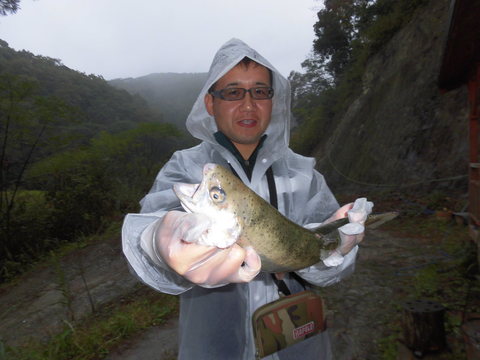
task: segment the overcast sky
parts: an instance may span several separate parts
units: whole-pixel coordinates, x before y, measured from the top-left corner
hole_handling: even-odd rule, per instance
[[[15,14],[0,17],[0,38],[6,41],[15,50],[28,50],[34,54],[60,59],[64,65],[87,74],[101,75],[108,80],[115,78],[136,77],[159,72],[206,72],[217,49],[230,38],[236,37],[246,42],[269,60],[284,76],[288,76],[291,70],[300,71],[302,62],[311,50],[314,37],[313,26],[317,19],[316,14],[324,2],[318,0],[113,0],[21,0],[21,9]]]

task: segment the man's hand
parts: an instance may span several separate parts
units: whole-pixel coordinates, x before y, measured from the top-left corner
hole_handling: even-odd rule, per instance
[[[364,224],[373,207],[373,203],[366,200],[366,198],[359,198],[354,202],[343,206],[334,213],[326,222],[326,223],[334,221],[348,216],[350,222],[338,229],[341,240],[341,245],[323,262],[328,266],[333,266],[341,264],[343,261],[343,257],[347,254],[357,245],[363,240],[365,231]]]
[[[243,248],[236,244],[226,248],[219,248],[212,246],[200,245],[196,243],[200,238],[208,237],[208,233],[211,226],[211,219],[205,215],[186,213],[178,211],[170,211],[164,216],[154,236],[154,245],[157,255],[173,270],[195,284],[205,287],[216,287],[231,283],[249,282],[259,273],[261,266],[261,260],[253,248]]]
[[[347,213],[350,222],[347,224],[339,228],[339,231],[342,242],[339,251],[341,255],[345,255],[353,249],[353,247],[360,243],[364,238],[364,232],[365,230],[364,225],[368,215],[371,213],[373,207],[373,203],[366,200],[366,198],[360,198],[355,201]]]

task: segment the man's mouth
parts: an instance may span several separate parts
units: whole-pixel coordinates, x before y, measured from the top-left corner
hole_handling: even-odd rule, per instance
[[[256,120],[250,119],[246,119],[244,120],[240,120],[238,123],[239,126],[246,127],[252,127],[256,126],[257,122]]]

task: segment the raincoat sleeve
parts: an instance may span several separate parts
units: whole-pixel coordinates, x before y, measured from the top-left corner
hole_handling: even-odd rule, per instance
[[[310,223],[320,223],[329,217],[335,211],[339,208],[338,203],[329,188],[323,176],[315,170],[314,171],[310,192],[311,195],[304,209],[304,226]],[[328,286],[338,282],[349,275],[353,273],[358,246],[355,246],[344,258],[343,263],[337,266],[329,267],[325,266],[322,261],[307,268],[297,271],[297,274],[313,285],[320,286]]]
[[[193,287],[193,284],[174,272],[156,256],[152,248],[154,232],[164,215],[170,210],[181,210],[180,204],[172,190],[172,183],[182,181],[188,182],[183,167],[178,154],[174,154],[171,160],[160,171],[150,192],[141,201],[141,212],[127,214],[124,220],[122,231],[122,248],[134,275],[147,285],[159,291],[170,294],[179,294]]]

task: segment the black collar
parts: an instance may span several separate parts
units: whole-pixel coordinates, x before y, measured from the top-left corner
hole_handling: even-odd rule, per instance
[[[229,138],[221,132],[217,131],[214,135],[217,142],[231,152],[235,157],[241,165],[247,176],[250,181],[256,161],[257,156],[260,149],[262,146],[267,136],[265,133],[260,139],[259,143],[252,154],[246,161]]]

